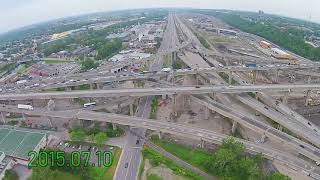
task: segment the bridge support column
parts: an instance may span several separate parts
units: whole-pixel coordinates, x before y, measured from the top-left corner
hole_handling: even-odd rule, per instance
[[[204,148],[205,144],[205,142],[202,138],[200,144],[200,148]]]
[[[122,112],[122,109],[121,104],[118,104],[118,111],[117,109],[118,113],[120,113]]]
[[[65,90],[68,92],[72,91],[72,88],[68,86],[69,87],[65,87]]]
[[[283,129],[283,125],[282,127],[279,123],[277,129],[280,131],[284,130]]]
[[[89,86],[90,84],[90,90],[93,90],[94,88],[94,84],[90,83]]]
[[[114,123],[112,123],[113,130],[116,130],[117,128],[116,124]]]
[[[262,143],[265,143],[266,141],[267,136],[264,134],[263,134],[260,139],[261,144]]]
[[[101,89],[103,87],[99,84],[101,83],[96,83],[96,87],[97,89]]]
[[[47,104],[47,110],[49,111],[53,111],[55,108],[55,101],[52,99],[50,99]]]
[[[310,95],[311,91],[309,90],[308,89],[305,102],[305,106],[308,106],[309,104]]]
[[[284,104],[288,104],[288,95],[289,97],[288,93],[284,93],[286,94],[282,97],[282,103]]]
[[[276,70],[275,75],[274,81],[277,83],[278,82],[279,74],[279,70]]]
[[[133,104],[130,104],[129,106],[130,112],[130,116],[134,116]]]
[[[83,127],[84,129],[84,124],[85,124],[83,119],[80,119],[79,122],[80,127]]]
[[[228,74],[228,84],[231,85],[232,83],[232,71],[229,71]]]
[[[50,127],[53,127],[52,117],[47,117]]]
[[[190,101],[191,101],[189,97],[187,96],[183,96],[184,98],[183,97],[184,101],[183,104],[184,102],[183,107],[186,108],[190,108]]]
[[[307,83],[310,84],[312,79],[312,76],[308,76],[308,78]]]
[[[159,139],[162,139],[162,132],[160,131],[158,131],[158,135]]]
[[[174,94],[173,97],[172,106],[173,114],[176,118],[177,114],[177,106],[176,108],[177,104],[176,106],[177,101],[176,103],[177,99],[177,94]]]
[[[255,98],[258,102],[259,101],[259,97],[257,91],[255,94]],[[260,112],[256,110],[255,111],[255,115],[258,116],[260,115]]]
[[[23,121],[26,121],[26,115],[24,115],[23,113],[21,114],[22,116]]]
[[[163,94],[162,97],[163,100],[166,100],[167,99],[167,95],[165,94]]]
[[[238,123],[235,121],[233,121],[232,128],[232,134],[234,134],[235,133],[238,126]]]
[[[205,108],[205,113],[204,111],[205,118],[204,116],[205,120],[208,120],[210,115],[210,112],[208,108],[206,106]]]
[[[195,75],[196,81],[196,85],[199,85],[200,79],[199,75],[197,74]]]
[[[4,112],[0,112],[1,116],[1,118],[4,124],[6,124],[6,120],[5,117]]]
[[[257,71],[253,71],[253,79],[252,83],[255,84],[256,83],[257,75]]]

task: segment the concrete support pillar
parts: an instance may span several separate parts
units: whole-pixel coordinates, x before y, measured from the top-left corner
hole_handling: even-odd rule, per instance
[[[275,78],[274,81],[277,82],[278,82],[279,74],[279,70],[276,70],[275,74]]]
[[[163,94],[162,97],[163,100],[166,100],[167,99],[167,95],[165,94]]]
[[[1,116],[1,118],[4,124],[6,124],[6,120],[5,117],[4,112],[0,112]]]
[[[158,135],[159,139],[162,139],[162,132],[160,131],[158,131]]]
[[[80,127],[84,127],[84,123],[85,124],[83,119],[80,119],[79,122]]]
[[[49,111],[53,111],[55,108],[55,101],[52,99],[50,99],[47,104],[47,110]]]
[[[200,79],[198,78],[200,78],[198,74],[195,74],[196,82],[197,85],[199,85]]]
[[[130,112],[130,116],[134,116],[133,104],[130,104],[129,106]]]
[[[113,130],[116,130],[117,128],[116,124],[114,123],[112,123]]]
[[[228,74],[228,84],[231,85],[232,83],[232,71],[229,71]]]
[[[72,88],[70,87],[65,87],[65,90],[68,92],[72,91]]]
[[[132,82],[134,86],[134,88],[135,88],[139,87],[137,85],[137,81],[132,81]]]
[[[236,131],[238,124],[236,121],[233,121],[232,128],[232,133],[233,135]]]
[[[50,127],[53,127],[52,117],[49,117],[47,118],[49,123]]]
[[[308,76],[308,81],[307,79],[308,84],[310,84],[312,79],[312,76]]]
[[[103,87],[99,84],[101,83],[96,83],[96,87],[97,89],[101,89]]]
[[[258,102],[259,101],[259,97],[257,91],[255,94],[255,98]],[[256,110],[255,111],[255,115],[258,116],[260,115],[260,112]]]
[[[190,108],[190,101],[191,101],[189,97],[190,96],[184,96],[184,100],[183,104],[184,102],[183,107],[186,108]]]
[[[90,83],[89,86],[90,84],[90,90],[93,90],[94,88],[94,84]]]
[[[277,129],[280,131],[284,130],[283,129],[283,125],[282,127],[279,123]]]
[[[172,108],[174,117],[175,116],[177,116],[177,106],[176,108],[177,104],[176,106],[177,101],[176,103],[177,99],[177,94],[174,94],[173,97]]]
[[[121,113],[122,111],[122,109],[121,104],[118,104],[118,113]]]
[[[282,103],[284,104],[288,104],[288,96],[289,96],[287,92],[286,92],[282,99]]]
[[[204,111],[205,118],[204,116],[205,120],[208,120],[210,115],[210,112],[208,108],[206,106],[205,108],[205,113]]]
[[[305,106],[308,106],[309,104],[310,95],[311,91],[309,90],[308,89],[305,102]]]
[[[257,75],[257,71],[253,71],[253,79],[252,83],[255,84],[256,82]]]
[[[266,134],[263,134],[260,139],[260,141],[261,143],[265,143],[267,137]]]
[[[202,138],[200,144],[200,148],[204,148],[205,144],[205,142]]]
[[[26,120],[25,114],[22,114],[22,117],[23,121],[27,121]]]

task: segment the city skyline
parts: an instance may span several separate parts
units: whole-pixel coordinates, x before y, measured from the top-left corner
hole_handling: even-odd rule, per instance
[[[109,11],[114,10],[147,8],[168,7],[179,8],[177,7],[190,8],[196,8],[221,9],[240,10],[255,11],[262,10],[268,13],[280,15],[307,20],[320,23],[320,14],[317,14],[317,9],[320,5],[320,1],[310,0],[303,1],[297,0],[290,1],[288,0],[284,0],[280,2],[273,0],[267,2],[263,2],[255,0],[243,0],[237,1],[227,0],[222,2],[220,1],[205,0],[200,2],[193,0],[183,1],[179,0],[171,1],[164,0],[160,1],[152,0],[138,0],[134,2],[128,0],[116,1],[111,1],[107,2],[100,0],[85,1],[71,0],[66,2],[61,0],[49,0],[44,2],[39,0],[31,0],[27,2],[20,0],[13,0],[9,2],[3,2],[0,8],[0,17],[7,17],[0,20],[0,33],[2,33],[15,29],[29,25],[50,20],[66,17],[97,12]]]

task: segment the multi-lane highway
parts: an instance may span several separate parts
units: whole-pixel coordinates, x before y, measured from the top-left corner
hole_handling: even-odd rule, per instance
[[[320,84],[305,84],[273,85],[258,85],[236,86],[227,86],[223,85],[215,86],[208,86],[186,87],[177,87],[155,88],[141,88],[121,89],[99,90],[69,91],[71,92],[57,92],[35,93],[13,94],[0,94],[0,100],[14,100],[37,99],[64,99],[68,98],[91,97],[112,97],[129,96],[133,97],[138,96],[166,95],[181,94],[197,94],[220,93],[234,93],[257,92],[261,92],[276,91],[283,92],[304,91],[313,90],[315,91],[320,90]]]
[[[105,113],[82,110],[53,111],[49,111],[40,109],[35,109],[32,111],[18,109],[17,107],[13,106],[0,105],[0,112],[11,112],[22,113],[28,115],[44,116],[61,118],[97,121],[114,123],[123,125],[127,125],[133,127],[138,127],[148,129],[155,131],[159,131],[163,133],[168,133],[176,135],[204,141],[210,143],[221,144],[225,139],[229,138],[229,136],[204,129],[187,125],[176,123],[158,121],[142,118],[126,116],[122,115]],[[285,165],[294,169],[301,172],[304,171],[310,173],[310,176],[317,178],[320,178],[320,172],[317,166],[309,164],[286,153],[261,144],[257,144],[244,140],[235,138],[235,140],[240,142],[244,144],[247,149],[247,151],[254,154],[261,153],[267,158],[271,160],[277,160]]]

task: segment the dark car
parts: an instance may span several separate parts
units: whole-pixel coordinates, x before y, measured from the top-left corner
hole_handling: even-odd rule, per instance
[[[125,163],[125,168],[128,168],[128,163]]]
[[[136,144],[137,146],[140,142],[139,138],[137,141],[136,139]]]

